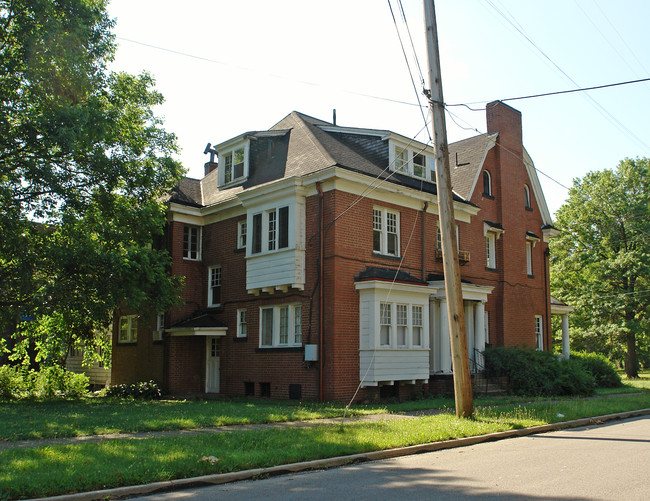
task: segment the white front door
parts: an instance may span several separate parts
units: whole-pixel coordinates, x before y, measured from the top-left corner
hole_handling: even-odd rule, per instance
[[[215,337],[206,337],[206,393],[219,393],[220,389],[219,379],[220,367],[219,348],[218,339]]]

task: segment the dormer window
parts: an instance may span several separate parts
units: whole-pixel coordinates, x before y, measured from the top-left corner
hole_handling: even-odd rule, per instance
[[[219,179],[220,187],[238,183],[248,178],[249,151],[248,142],[232,147],[221,147],[219,154],[219,170],[220,168]]]
[[[433,169],[433,160],[424,153],[422,148],[415,147],[413,148],[403,147],[399,145],[392,145],[391,150],[393,155],[390,170],[414,177],[431,181],[435,181],[435,173]],[[427,171],[429,170],[427,166],[431,166],[429,177]]]

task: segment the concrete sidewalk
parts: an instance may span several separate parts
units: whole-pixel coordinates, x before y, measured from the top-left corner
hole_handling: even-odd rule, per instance
[[[198,428],[194,429],[105,434],[75,437],[69,437],[23,440],[17,441],[0,441],[0,450],[5,450],[19,448],[36,448],[55,445],[64,445],[84,443],[93,443],[111,440],[135,440],[153,438],[163,438],[201,434],[221,433],[237,431],[291,428],[306,428],[315,426],[361,422],[371,422],[383,420],[408,419],[428,415],[433,415],[453,412],[449,410],[431,409],[433,410],[422,410],[399,413],[386,413],[334,418],[327,418],[304,421],[291,421],[287,422],[231,425]]]

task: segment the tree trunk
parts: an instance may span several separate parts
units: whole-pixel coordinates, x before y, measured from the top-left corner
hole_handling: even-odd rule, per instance
[[[627,349],[625,367],[625,371],[628,378],[638,378],[638,361],[636,351],[636,337],[634,331],[629,330],[626,334]]]

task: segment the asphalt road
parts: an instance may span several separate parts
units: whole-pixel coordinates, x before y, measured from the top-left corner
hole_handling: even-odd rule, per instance
[[[152,501],[191,500],[262,500],[266,501],[357,500],[444,500],[475,499],[480,501],[558,499],[585,500],[650,500],[650,416],[592,427],[579,428],[397,458],[313,472],[287,475],[260,480],[158,494],[137,499]]]

